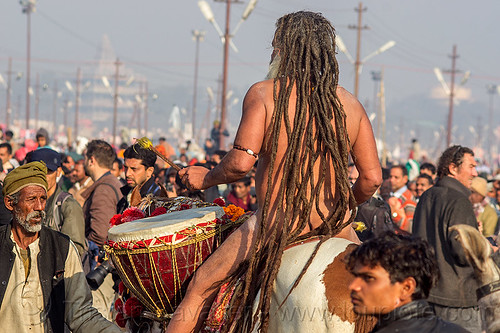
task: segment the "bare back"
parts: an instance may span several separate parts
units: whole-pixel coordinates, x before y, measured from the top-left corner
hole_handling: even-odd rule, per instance
[[[270,126],[274,108],[273,89],[273,80],[267,80],[255,84],[249,90],[245,98],[241,123],[234,143],[259,152],[259,161],[256,176],[256,190],[259,209],[262,209],[268,185],[268,175],[270,170],[271,156],[270,144],[271,140],[271,133]],[[373,135],[370,123],[362,106],[352,95],[343,88],[339,87],[337,93],[346,114],[347,131],[350,142],[350,151],[355,157],[356,165],[360,173],[360,178],[368,174],[376,174],[380,169]],[[288,140],[284,123],[282,123],[279,137],[277,153],[271,182],[273,187],[271,192],[269,222],[272,224],[277,215],[276,211],[277,205],[276,199],[278,195],[285,155],[288,148]],[[322,214],[326,216],[334,209],[340,195],[335,190],[335,169],[332,161],[328,159],[325,182],[319,194],[319,208]],[[320,226],[322,221],[314,205],[308,226],[303,230],[302,235]],[[376,185],[362,191],[354,191],[355,197],[358,202],[364,202],[376,189]],[[292,124],[295,115],[296,105],[296,93],[294,88],[291,94],[288,113]],[[318,159],[313,167],[316,182],[320,172]],[[299,160],[296,167],[300,167],[305,161]],[[303,141],[301,149],[306,149]],[[349,219],[349,209],[345,218]]]

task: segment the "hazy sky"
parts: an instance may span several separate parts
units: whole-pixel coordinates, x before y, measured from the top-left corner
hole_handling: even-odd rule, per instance
[[[52,0],[39,0],[36,11],[32,16],[32,82],[36,73],[50,73],[62,77],[74,76],[77,68],[94,60],[103,34],[107,34],[117,54],[125,65],[146,76],[152,91],[161,87],[184,87],[192,90],[195,43],[190,36],[193,29],[206,30],[206,38],[200,47],[199,105],[206,103],[205,87],[215,87],[222,68],[222,45],[214,28],[204,19],[195,0],[175,1],[88,0],[84,1]],[[368,103],[374,96],[374,85],[369,72],[385,68],[386,99],[388,116],[398,116],[398,110],[391,109],[391,105],[416,95],[430,96],[434,88],[439,93],[440,86],[432,71],[433,67],[450,69],[452,46],[456,43],[458,52],[457,69],[471,70],[471,77],[464,87],[470,90],[470,99],[488,105],[486,84],[500,83],[499,50],[500,46],[498,42],[500,2],[491,0],[475,2],[460,0],[422,0],[416,1],[379,0],[364,2],[363,24],[371,28],[362,32],[361,59],[391,39],[398,43],[395,47],[368,60],[364,65],[360,83],[360,100]],[[349,0],[338,1],[300,0],[260,0],[255,10],[232,39],[240,52],[230,54],[229,85],[242,95],[251,84],[263,78],[266,73],[271,50],[270,45],[276,19],[286,13],[303,9],[321,12],[330,19],[352,55],[356,54],[356,32],[347,26],[357,23],[357,13],[353,10],[360,2]],[[15,71],[25,71],[26,41],[26,16],[22,14],[19,2],[15,0],[1,0],[0,5],[0,72],[5,77],[8,56],[13,58]],[[354,71],[344,54],[339,54],[341,84],[352,92]],[[218,22],[223,29],[225,21],[225,3],[208,0]],[[231,25],[234,29],[248,1],[232,5]],[[185,105],[189,102],[159,98],[158,102],[167,111],[174,103]],[[3,113],[5,93],[0,91],[0,108]],[[447,109],[444,103],[442,112],[437,117],[444,120]]]

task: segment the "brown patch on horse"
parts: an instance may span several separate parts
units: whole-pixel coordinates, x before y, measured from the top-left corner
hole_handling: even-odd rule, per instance
[[[349,244],[345,251],[339,254],[330,265],[328,265],[324,272],[323,282],[325,286],[325,293],[328,303],[328,309],[331,314],[336,315],[342,320],[355,324],[355,332],[368,332],[372,330],[377,321],[375,317],[371,316],[366,316],[356,315],[352,309],[352,304],[350,300],[350,292],[348,287],[353,278],[352,274],[348,272],[345,266],[345,257],[358,246],[354,244]]]

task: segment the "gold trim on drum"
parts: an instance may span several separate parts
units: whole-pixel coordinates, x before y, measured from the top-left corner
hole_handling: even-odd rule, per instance
[[[214,237],[214,249],[222,243],[222,233],[230,228],[235,227],[242,223],[247,218],[243,218],[235,222],[230,222],[223,225],[215,224],[216,223],[201,227],[194,226],[188,229],[195,231],[193,235],[180,232],[175,234],[187,236],[183,241],[174,244],[165,242],[163,239],[156,237],[146,242],[144,240],[128,241],[128,248],[114,248],[108,245],[104,245],[104,248],[111,258],[125,286],[155,315],[158,320],[167,320],[175,310],[182,298],[180,291],[183,285],[180,280],[177,256],[175,250],[184,246],[195,245],[194,254],[195,254],[194,271],[199,267],[198,261],[202,259],[202,242]],[[173,304],[167,296],[164,282],[153,260],[152,254],[160,251],[171,251],[174,292]],[[155,292],[161,304],[157,304],[142,282],[132,256],[136,254],[147,254]],[[135,283],[131,279],[125,272],[124,265],[128,265],[133,270]],[[160,244],[148,247],[149,241],[160,242]],[[127,264],[119,257],[125,255],[129,259]],[[144,246],[140,248],[130,248],[130,245]],[[162,299],[166,298],[167,304]],[[173,237],[172,241],[176,241]],[[167,306],[171,309],[167,310]]]

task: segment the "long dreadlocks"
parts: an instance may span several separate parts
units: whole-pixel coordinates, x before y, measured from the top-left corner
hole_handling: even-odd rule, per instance
[[[268,133],[269,140],[267,149],[272,153],[267,182],[267,187],[256,245],[249,261],[245,263],[247,270],[241,296],[243,310],[231,328],[238,332],[249,331],[260,321],[260,332],[266,332],[268,327],[270,302],[273,286],[285,247],[297,240],[308,224],[313,208],[319,215],[323,223],[320,228],[312,232],[321,235],[318,245],[292,289],[297,285],[322,243],[342,230],[351,220],[343,223],[347,209],[356,205],[349,183],[347,172],[349,141],[346,128],[346,116],[336,92],[338,83],[338,64],[335,57],[335,32],[333,26],[321,14],[302,11],[286,15],[277,21],[273,44],[274,48],[280,52],[281,58],[273,88],[274,110]],[[332,190],[325,187],[325,181],[331,164],[335,171],[335,208],[326,215],[320,211],[320,194],[327,191],[333,199]],[[288,145],[284,156],[280,180],[273,179],[276,166],[279,136],[284,127]],[[294,88],[296,89],[296,106],[294,116],[289,115],[289,101]],[[259,290],[261,291],[256,314],[252,315],[253,304]],[[279,186],[277,198],[271,202],[272,193],[275,186]],[[313,173],[319,163],[319,172]],[[268,223],[269,219],[274,219],[274,224]],[[277,213],[271,216],[270,209]]]

